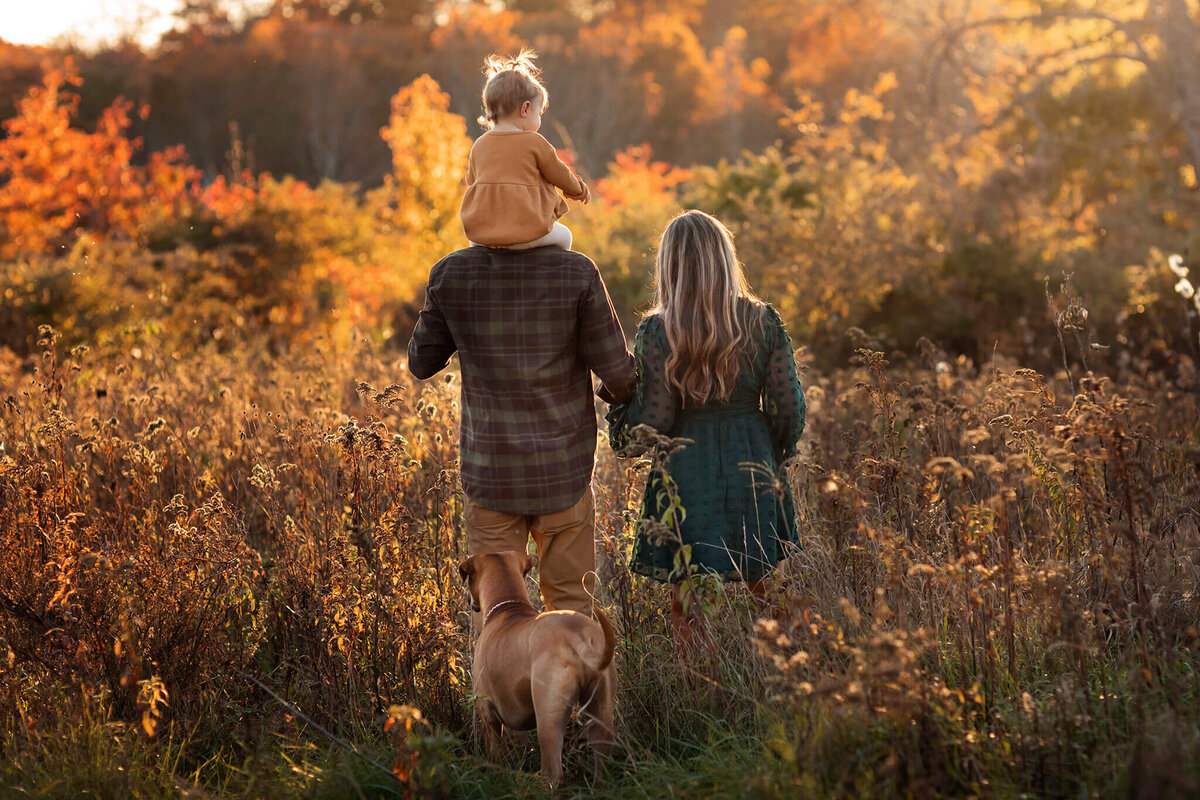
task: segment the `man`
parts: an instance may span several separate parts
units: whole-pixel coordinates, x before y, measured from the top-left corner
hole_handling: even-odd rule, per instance
[[[603,381],[599,396],[609,402],[627,402],[634,393],[636,367],[601,276],[592,261],[582,254],[553,247],[516,251],[475,246],[446,255],[431,271],[425,300],[408,349],[410,372],[421,380],[434,376],[457,350],[462,374],[461,399],[460,470],[464,495],[464,524],[469,554],[524,550],[531,535],[538,549],[542,598],[547,608],[591,612],[591,590],[583,581],[595,569],[595,505],[591,484],[597,438],[591,372]]]

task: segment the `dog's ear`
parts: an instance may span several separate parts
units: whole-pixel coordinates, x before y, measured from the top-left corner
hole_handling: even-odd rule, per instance
[[[537,557],[533,555],[525,554],[525,562],[522,571],[522,575],[528,575],[532,568],[537,565],[538,561]]]
[[[474,574],[475,570],[474,557],[472,556],[461,562],[458,569],[459,569],[460,578],[464,583],[468,581],[469,577]]]

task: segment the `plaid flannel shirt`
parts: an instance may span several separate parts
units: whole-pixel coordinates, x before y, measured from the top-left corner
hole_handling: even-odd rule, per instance
[[[518,514],[540,515],[562,511],[576,503],[591,483],[597,437],[591,371],[603,381],[600,397],[610,402],[627,402],[633,395],[637,369],[603,281],[594,263],[582,254],[551,247],[520,251],[475,246],[446,255],[431,271],[424,304],[408,347],[408,368],[417,378],[427,379],[443,369],[457,350],[461,371],[460,471],[463,490],[471,500],[484,508]]]

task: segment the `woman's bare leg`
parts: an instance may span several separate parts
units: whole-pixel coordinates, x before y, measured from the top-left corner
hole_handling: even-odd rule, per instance
[[[695,633],[692,623],[691,615],[685,611],[682,597],[681,584],[671,584],[671,590],[670,594],[672,630],[677,648],[683,656],[691,655],[695,648]]]
[[[770,590],[771,583],[769,578],[763,578],[756,580],[746,581],[745,585],[750,594],[761,604],[765,605],[767,592]]]
[[[773,607],[768,597],[774,587],[774,580],[768,576],[757,580],[746,581],[745,585],[754,602],[758,616],[769,616],[776,619],[780,619],[781,610],[777,607]]]

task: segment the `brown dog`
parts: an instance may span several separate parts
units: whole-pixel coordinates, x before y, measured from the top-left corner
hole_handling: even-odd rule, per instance
[[[549,611],[539,614],[529,602],[524,578],[536,561],[525,553],[510,552],[476,555],[465,560],[459,567],[461,577],[467,583],[475,611],[486,611],[475,649],[472,679],[488,757],[497,762],[501,754],[501,726],[522,732],[537,727],[542,769],[554,789],[562,780],[562,750],[566,726],[573,710],[579,705],[595,758],[595,779],[599,779],[603,757],[610,753],[613,740],[613,705],[615,695],[614,632],[604,613],[596,609],[599,623],[576,611]]]

